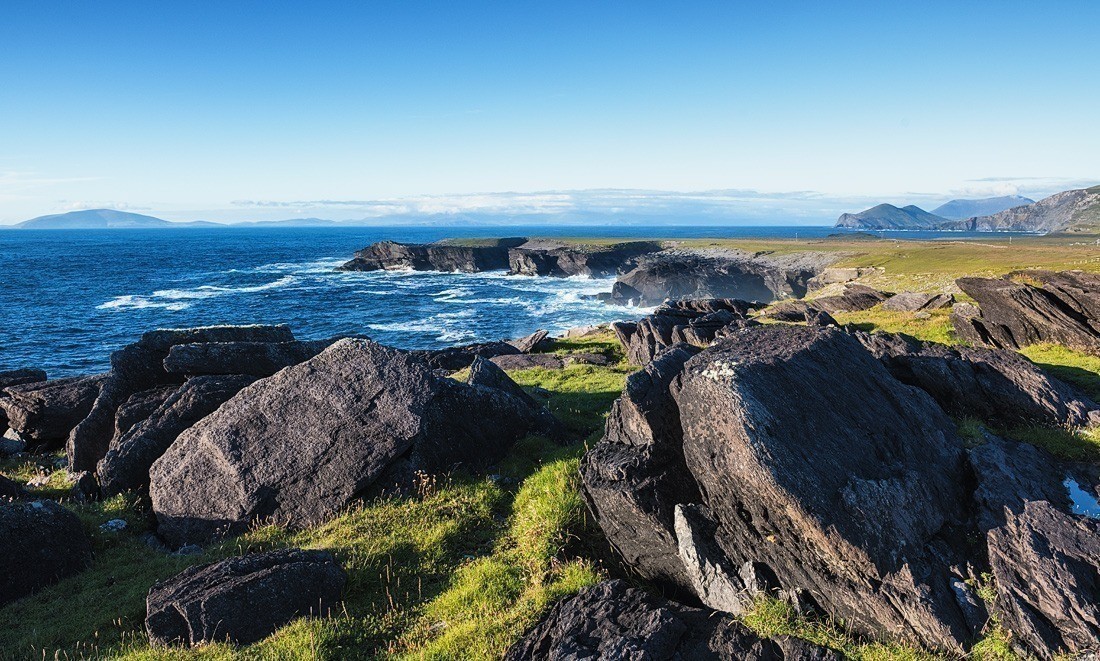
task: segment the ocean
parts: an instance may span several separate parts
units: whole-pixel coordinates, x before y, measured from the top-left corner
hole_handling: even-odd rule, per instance
[[[604,304],[588,296],[610,290],[614,279],[518,277],[499,272],[456,274],[428,272],[339,272],[334,269],[359,249],[378,240],[425,242],[451,237],[532,236],[683,238],[823,237],[837,230],[827,227],[596,227],[290,228],[240,228],[72,231],[20,230],[0,232],[0,370],[27,367],[44,368],[52,378],[107,370],[111,351],[138,339],[145,330],[221,324],[287,323],[299,339],[317,339],[343,334],[363,334],[388,345],[406,348],[432,348],[525,335],[541,328],[557,333],[571,327],[640,317],[646,310]],[[934,238],[930,232],[897,233],[900,239]]]

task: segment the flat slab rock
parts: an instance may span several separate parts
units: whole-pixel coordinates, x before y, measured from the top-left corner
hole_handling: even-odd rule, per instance
[[[212,564],[192,567],[171,578],[154,585],[147,597],[146,629],[153,645],[192,645],[227,641],[237,644],[248,644],[260,640],[294,619],[303,616],[326,616],[339,605],[347,576],[329,552],[289,549],[232,558]]]
[[[732,618],[706,609],[692,608],[655,596],[617,580],[595,585],[557,603],[543,619],[505,655],[506,661],[548,660],[619,659],[724,661],[728,660],[773,661],[841,661],[837,653],[802,640],[786,637],[764,640]]]
[[[63,378],[50,381],[32,381],[10,386],[4,390],[5,397],[0,398],[0,408],[4,409],[9,427],[17,432],[30,446],[45,449],[55,449],[61,445],[75,426],[89,413],[105,381],[105,375]]]

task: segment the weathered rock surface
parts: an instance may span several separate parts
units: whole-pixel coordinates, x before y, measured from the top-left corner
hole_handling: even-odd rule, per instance
[[[113,495],[128,490],[143,490],[148,488],[150,467],[171,445],[180,434],[211,413],[242,389],[255,381],[255,377],[239,375],[235,376],[204,376],[192,378],[163,401],[160,406],[141,421],[113,439],[107,453],[97,466],[100,487],[104,495]]]
[[[759,302],[770,302],[781,298],[805,296],[810,279],[836,257],[817,253],[807,253],[779,256],[743,253],[738,251],[705,252],[700,251],[667,251],[640,259],[637,268],[621,276],[613,287],[611,301],[616,303],[649,306],[658,305],[668,300],[717,298],[733,298]]]
[[[830,267],[824,269],[822,272],[810,279],[807,283],[809,291],[820,289],[831,284],[843,284],[879,272],[879,269],[872,267]]]
[[[153,586],[147,598],[146,628],[153,645],[192,645],[227,641],[237,644],[248,644],[258,641],[294,619],[303,616],[326,616],[339,605],[347,576],[329,552],[288,549],[231,558],[214,564],[192,567],[169,579]]]
[[[430,366],[410,354],[365,340],[341,340],[314,358],[249,386],[184,433],[152,467],[150,493],[159,524],[158,532],[174,545],[205,540],[220,533],[236,533],[255,520],[275,520],[292,527],[303,527],[329,518],[370,487],[400,458],[405,471],[439,472],[460,465],[480,467],[499,460],[516,439],[541,429],[543,410],[500,388],[464,384],[434,375]]]
[[[529,353],[533,351],[546,341],[549,336],[548,331],[540,329],[527,336],[507,342],[523,353]]]
[[[490,360],[503,370],[522,370],[535,368],[552,369],[560,369],[564,367],[564,361],[561,357],[550,354],[518,354],[512,355],[494,356]]]
[[[260,378],[269,376],[286,367],[300,363],[313,357],[332,344],[335,340],[272,342],[198,342],[172,346],[163,362],[166,372],[173,374],[196,375],[249,375]]]
[[[870,287],[858,284],[850,284],[845,286],[843,293],[837,295],[818,297],[811,302],[813,306],[831,314],[839,312],[851,312],[867,310],[887,300],[890,296]]]
[[[679,342],[703,347],[725,334],[757,323],[747,318],[748,312],[762,306],[735,299],[703,299],[705,300],[672,301],[660,307],[651,315],[637,322],[615,322],[611,327],[631,362],[638,365],[644,365],[663,349]]]
[[[149,331],[139,341],[114,352],[111,357],[112,368],[90,412],[72,431],[66,447],[71,469],[75,471],[93,471],[106,452],[114,435],[114,425],[118,409],[134,394],[161,386],[183,384],[183,375],[167,373],[163,364],[173,346],[192,343],[225,342],[291,342],[295,340],[288,326],[258,326],[218,326],[186,329]]]
[[[1000,279],[964,278],[957,280],[957,285],[977,302],[980,309],[978,313],[970,306],[953,310],[952,319],[956,332],[961,338],[977,344],[1002,348],[1019,348],[1038,343],[1056,343],[1080,350],[1100,354],[1100,275],[1071,271],[1064,272],[1026,271],[1006,276]]]
[[[19,484],[1,475],[0,476],[0,506],[2,506],[4,500],[8,500],[18,498],[24,496],[24,491]]]
[[[883,303],[883,309],[892,311],[913,312],[924,310],[940,309],[949,305],[953,302],[954,298],[951,294],[919,292],[901,292],[891,297]]]
[[[469,367],[477,357],[494,358],[499,356],[520,355],[521,351],[508,342],[497,341],[433,350],[413,350],[410,354],[425,362],[434,369],[453,372]]]
[[[809,302],[798,300],[780,301],[766,308],[759,316],[769,319],[791,323],[805,322],[810,325],[821,326],[839,326],[838,322],[827,312],[816,307]]]
[[[164,403],[172,394],[178,390],[178,385],[167,385],[154,388],[136,393],[128,398],[116,412],[115,419],[114,438],[119,438],[130,430],[133,426],[146,419]]]
[[[892,334],[854,332],[854,336],[884,363],[894,377],[927,392],[946,412],[959,417],[977,417],[988,423],[999,425],[1037,422],[1058,427],[1100,424],[1100,406],[1072,387],[1049,375],[1016,352],[982,348],[954,347],[922,342]]]
[[[640,241],[601,246],[563,247],[550,249],[517,247],[508,251],[510,273],[521,275],[556,276],[561,277],[580,275],[604,277],[622,273],[632,268],[642,256],[660,251],[661,245],[655,242]]]
[[[6,397],[0,398],[0,406],[5,412],[8,426],[34,449],[54,449],[60,446],[73,428],[88,414],[105,381],[102,375],[88,377],[75,377],[46,381],[24,383],[7,387],[4,391]]]
[[[46,381],[47,377],[46,372],[38,369],[30,369],[25,368],[13,370],[0,371],[0,400],[8,396],[3,392],[6,387]],[[7,419],[5,409],[0,405],[0,434],[3,434],[7,428]]]
[[[726,661],[741,660],[761,661],[840,660],[836,653],[802,640],[791,638],[762,639],[732,618],[709,610],[687,607],[630,587],[624,581],[608,581],[588,588],[557,603],[543,619],[504,655],[507,661],[542,659],[559,661],[589,659],[618,659]]]
[[[674,508],[678,503],[699,501],[699,494],[693,478],[684,463],[679,413],[669,388],[680,375],[684,365],[700,349],[684,344],[679,344],[665,349],[641,370],[628,377],[623,395],[614,403],[609,414],[604,438],[583,457],[580,468],[586,501],[609,542],[633,571],[644,578],[661,581],[690,591],[691,584],[678,559],[679,554],[674,526]]]
[[[997,592],[997,605],[1004,623],[1033,653],[1046,660],[1060,654],[1077,654],[1100,649],[1100,520],[1072,512],[1065,480],[1072,479],[1054,458],[1032,446],[993,439],[970,452],[978,482],[975,498],[980,508],[979,521],[987,540],[989,559]],[[1082,485],[1097,494],[1100,479]]]
[[[453,245],[443,243],[427,244],[407,244],[390,241],[384,241],[373,244],[356,253],[354,258],[338,269],[348,271],[401,270],[464,272],[468,273],[509,268],[509,249],[527,242],[525,238],[503,238],[486,245],[471,246]]]
[[[0,503],[0,576],[0,606],[25,596],[85,569],[92,562],[92,547],[89,539],[76,515],[52,501],[16,501]]]

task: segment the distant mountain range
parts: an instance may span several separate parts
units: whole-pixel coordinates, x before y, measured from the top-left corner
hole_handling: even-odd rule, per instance
[[[1036,202],[1017,196],[971,200],[953,200],[930,212],[912,205],[901,208],[888,204],[881,204],[858,213],[845,213],[839,217],[836,226],[850,229],[897,230],[1015,231],[1048,233],[1055,232],[1100,232],[1100,186],[1061,192]],[[961,216],[968,211],[977,211],[973,215]]]
[[[200,221],[181,223],[168,221],[151,216],[108,209],[91,209],[37,217],[17,224],[13,227],[25,229],[154,229],[184,227],[217,226],[216,223]]]

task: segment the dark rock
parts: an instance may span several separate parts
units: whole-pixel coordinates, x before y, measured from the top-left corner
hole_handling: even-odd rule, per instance
[[[527,242],[525,238],[507,238],[498,240],[492,245],[466,246],[443,244],[406,244],[389,241],[375,243],[357,252],[352,260],[341,266],[339,270],[354,271],[395,270],[408,269],[420,271],[471,272],[509,269],[509,249]]]
[[[7,396],[0,399],[0,408],[4,409],[10,427],[32,448],[49,450],[59,447],[72,429],[88,414],[105,380],[103,375],[86,377],[75,377],[10,386],[4,390]]]
[[[1046,660],[1058,655],[1074,656],[1100,648],[1100,523],[1098,519],[1072,513],[1065,480],[1072,479],[1053,457],[1032,446],[993,439],[969,453],[979,484],[974,496],[980,508],[979,521],[986,538],[1002,623],[1035,654]],[[1100,478],[1085,487],[1100,490]]]
[[[529,335],[519,339],[508,342],[522,353],[530,353],[540,346],[548,338],[549,334],[546,330],[540,329]]]
[[[726,661],[781,661],[840,660],[840,656],[832,651],[795,638],[762,639],[731,617],[705,609],[687,607],[628,586],[624,581],[608,581],[585,589],[558,602],[540,622],[506,653],[506,661],[524,661],[532,659],[576,660],[583,659],[618,659]]]
[[[562,277],[581,275],[604,277],[624,272],[632,268],[640,257],[662,250],[660,244],[655,242],[640,241],[601,246],[569,247],[553,248],[549,249],[520,247],[509,250],[509,266],[511,273],[521,275],[555,276]]]
[[[22,487],[19,483],[13,481],[0,474],[0,506],[3,506],[3,501],[22,497],[25,493]]]
[[[820,297],[813,300],[812,305],[819,309],[829,313],[862,311],[870,309],[888,299],[889,295],[864,285],[850,284],[845,286],[843,293],[838,295]]]
[[[16,501],[0,504],[0,557],[5,558],[0,564],[0,605],[4,605],[85,569],[92,562],[92,547],[89,539],[76,515],[52,501]]]
[[[518,354],[497,356],[490,359],[492,363],[505,370],[521,370],[537,368],[550,369],[560,369],[564,367],[564,362],[561,357],[551,354]]]
[[[519,349],[507,342],[498,341],[434,350],[419,350],[411,351],[410,354],[425,362],[434,369],[444,370],[452,372],[464,369],[470,366],[476,357],[491,358],[510,355],[521,355]]]
[[[271,342],[204,342],[174,345],[163,362],[166,372],[174,374],[199,375],[248,375],[259,378],[270,376],[286,367],[298,364],[313,357],[332,344],[335,340]]]
[[[679,343],[664,350],[641,370],[628,377],[624,393],[611,407],[603,439],[582,458],[580,469],[586,502],[609,542],[634,572],[646,579],[657,580],[689,590],[691,585],[678,559],[678,549],[674,527],[674,506],[679,503],[699,501],[698,489],[683,460],[679,414],[669,388],[679,376],[685,362],[700,350],[695,347]]]
[[[1000,426],[1036,422],[1054,426],[1086,426],[1100,421],[1100,407],[1074,388],[1052,377],[1020,355],[1011,351],[979,348],[957,347],[921,342],[895,334],[854,332],[854,336],[886,365],[896,379],[924,390],[947,412],[958,417],[976,417],[988,423]]]
[[[803,322],[815,326],[839,326],[838,322],[828,313],[805,301],[797,300],[777,302],[765,309],[759,316],[769,319],[791,323]]]
[[[747,312],[760,306],[733,299],[711,299],[699,301],[675,301],[660,307],[651,315],[637,322],[618,322],[611,324],[611,328],[622,345],[631,363],[644,365],[663,349],[677,343],[705,346],[726,334],[757,323],[746,318]]]
[[[606,366],[612,365],[616,361],[604,354],[583,352],[570,354],[565,357],[565,362],[570,365],[577,364],[585,365]]]
[[[97,469],[103,494],[109,496],[128,490],[143,490],[148,487],[150,469],[155,460],[162,456],[180,434],[211,413],[245,387],[255,381],[252,376],[204,376],[192,378],[178,389],[144,420],[113,439],[104,459],[99,462]]]
[[[941,293],[907,292],[900,292],[883,303],[883,309],[893,311],[914,312],[925,310],[938,309],[950,305],[954,299],[953,295]]]
[[[174,577],[156,584],[148,593],[146,627],[152,645],[194,645],[227,641],[237,644],[247,644],[259,641],[296,618],[310,615],[324,617],[339,605],[347,576],[329,552],[287,549],[232,558],[213,564],[190,567]]]
[[[177,385],[167,385],[154,388],[136,393],[128,398],[116,412],[115,421],[114,438],[119,438],[130,430],[133,426],[146,419],[155,411],[174,393],[179,389]]]
[[[539,429],[545,418],[528,403],[502,389],[463,384],[448,378],[436,378],[429,366],[412,355],[365,340],[342,340],[311,360],[252,384],[178,437],[165,454],[152,466],[150,492],[161,535],[175,546],[245,529],[254,520],[274,520],[296,529],[326,520],[370,487],[400,458],[403,473],[446,471],[460,464],[476,468],[498,462],[514,441]]]
[[[1100,275],[1071,271],[1066,272],[1029,271],[1010,274],[1001,279],[963,278],[957,280],[958,286],[976,301],[981,311],[977,315],[972,308],[953,309],[952,320],[959,337],[972,343],[1002,348],[1019,348],[1038,343],[1055,343],[1091,353],[1100,353]]]
[[[70,498],[76,502],[83,503],[98,500],[100,494],[99,485],[95,475],[87,471],[73,473],[69,473],[68,478],[73,484],[69,491]]]
[[[139,341],[114,352],[111,357],[112,368],[90,412],[71,432],[66,449],[71,468],[75,470],[95,470],[97,464],[104,456],[114,435],[114,424],[118,409],[135,393],[170,384],[181,385],[184,379],[182,375],[168,373],[162,364],[172,347],[180,344],[218,342],[291,342],[295,339],[287,326],[219,326],[185,329],[151,331],[143,334]]]

